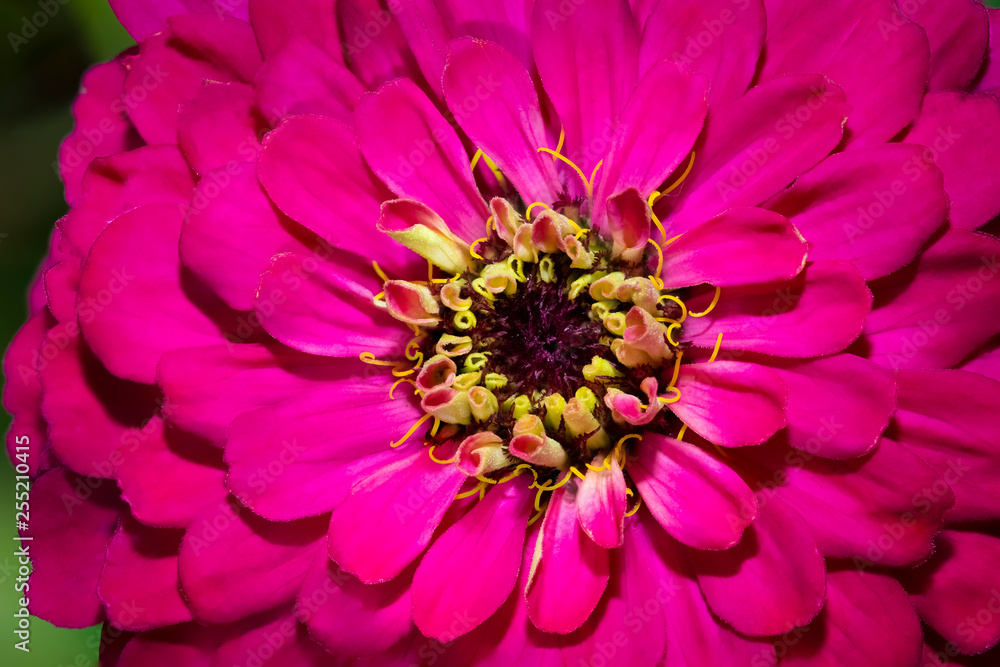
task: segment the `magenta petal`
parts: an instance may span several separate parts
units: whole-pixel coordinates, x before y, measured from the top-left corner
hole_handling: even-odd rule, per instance
[[[621,119],[611,139],[610,147],[600,169],[595,203],[599,210],[608,196],[630,187],[638,189],[644,199],[650,196],[686,158],[702,129],[706,114],[708,85],[704,76],[697,76],[673,62],[663,62],[654,65],[639,82],[637,89],[622,113]],[[678,101],[666,108],[660,102],[666,97]]]
[[[909,593],[909,597],[923,620],[962,653],[975,654],[988,650],[1000,642],[1000,615],[992,611],[1000,602],[1000,540],[996,536],[959,530],[944,530],[936,539],[936,552],[930,561],[908,574],[904,583]]]
[[[515,56],[492,43],[463,38],[450,44],[449,58],[443,76],[445,98],[458,123],[476,146],[495,162],[526,202],[542,201],[548,203],[556,201],[562,188],[551,156],[538,153],[538,148],[547,146],[544,121],[535,89],[530,76]],[[473,113],[465,108],[485,93],[491,98]]]
[[[129,639],[116,664],[117,667],[174,667],[179,664],[188,667],[211,667],[221,639],[218,629],[205,628],[195,623],[188,623],[141,633]]]
[[[646,434],[629,468],[644,503],[653,515],[672,537],[696,549],[727,549],[738,542],[746,527],[757,516],[757,502],[753,492],[736,472],[696,445],[655,434]]]
[[[467,477],[455,466],[438,464],[430,458],[423,447],[408,456],[397,455],[393,461],[354,484],[347,499],[336,507],[330,519],[328,546],[330,556],[342,569],[355,575],[365,584],[375,584],[393,579],[424,551]]]
[[[699,586],[685,549],[663,532],[648,513],[640,512],[627,527],[626,543],[632,542],[652,572],[656,588],[648,591],[642,600],[643,608],[649,599],[657,602],[651,608],[662,607],[666,630],[666,667],[689,667],[693,665],[751,665],[755,667],[771,667],[776,663],[774,647],[769,642],[747,638],[716,617],[709,608]]]
[[[575,479],[553,492],[546,509],[538,539],[534,547],[536,556],[524,592],[530,618],[535,627],[545,632],[563,634],[577,630],[590,617],[605,591],[610,573],[609,552],[594,542],[583,530],[579,522],[578,485]]]
[[[997,493],[997,481],[1000,477],[1000,462],[996,454],[996,443],[1000,441],[1000,425],[995,414],[996,406],[1000,404],[1000,382],[967,372],[943,370],[939,371],[900,371],[896,376],[899,383],[899,407],[889,433],[895,439],[921,457],[949,484],[955,496],[955,505],[946,515],[950,521],[988,520],[1000,518],[1000,500]]]
[[[380,0],[343,0],[335,4],[343,36],[348,68],[370,89],[374,89],[391,80],[403,77],[422,83],[423,78],[413,54],[408,45],[397,20],[382,4]],[[370,24],[374,18],[380,29],[374,34]]]
[[[30,536],[34,539],[29,543],[33,571],[29,580],[31,613],[61,627],[84,628],[100,622],[104,616],[97,590],[107,546],[115,531],[122,507],[118,499],[117,491],[111,482],[78,476],[63,468],[56,468],[40,476],[33,484],[30,497]]]
[[[47,310],[30,317],[15,335],[3,359],[3,372],[6,379],[3,392],[3,404],[12,419],[6,438],[6,449],[13,464],[27,463],[32,478],[55,464],[47,433],[48,427],[41,410],[43,395],[37,372],[45,352],[58,353],[58,347],[41,349],[45,335],[52,322]],[[17,453],[22,455],[18,460]],[[26,448],[18,451],[18,447]]]
[[[240,83],[224,83],[206,82],[192,100],[180,106],[178,124],[178,145],[194,171],[202,176],[214,169],[228,166],[235,162],[245,162],[255,160],[261,148],[258,136],[261,124],[254,111],[254,87]]]
[[[236,417],[261,407],[272,405],[311,390],[320,382],[343,378],[362,369],[361,364],[350,364],[341,359],[317,357],[300,353],[278,344],[228,344],[209,347],[179,349],[164,354],[158,367],[157,382],[164,395],[163,414],[170,423],[210,441],[221,448],[225,443],[229,425]]]
[[[935,164],[943,172],[945,188],[951,201],[950,219],[954,227],[962,229],[975,229],[985,224],[1000,212],[1000,194],[988,168],[984,168],[1000,150],[1000,102],[995,96],[984,94],[971,95],[956,93],[930,93],[924,101],[922,111],[904,140],[909,143],[919,144],[927,148],[924,160]]]
[[[418,200],[432,209],[445,220],[452,232],[469,242],[483,235],[486,220],[490,215],[488,207],[477,189],[466,152],[458,135],[422,91],[409,80],[400,79],[384,85],[378,92],[363,97],[356,110],[356,121],[358,144],[367,162],[378,176],[395,192],[402,197]]]
[[[767,13],[767,35],[766,56],[759,76],[764,82],[778,75],[820,72],[843,87],[852,108],[847,125],[848,137],[859,145],[873,145],[885,142],[896,135],[912,121],[920,107],[928,76],[928,44],[923,31],[900,15],[895,3],[881,0],[850,0],[839,3],[802,3],[795,0],[772,0],[764,3]],[[893,72],[893,77],[886,79],[885,72]]]
[[[664,248],[665,257],[662,274],[667,289],[693,286],[706,283],[721,287],[788,280],[794,278],[805,266],[808,244],[785,217],[762,209],[737,207],[731,209],[695,227]]]
[[[146,630],[192,620],[192,615],[185,604],[178,587],[177,561],[182,532],[147,528],[127,517],[119,527],[109,545],[98,589],[101,598],[106,606],[108,619],[116,627],[134,631]]]
[[[181,546],[178,566],[182,590],[197,620],[210,623],[230,623],[294,600],[310,564],[322,546],[325,535],[326,519],[322,517],[287,523],[271,523],[259,518],[230,499],[207,507],[194,520],[185,533]],[[247,571],[269,573],[267,577],[245,577]]]
[[[737,456],[749,458],[762,467],[758,483],[771,489],[806,520],[824,557],[853,558],[858,565],[903,566],[924,558],[931,553],[931,540],[941,524],[942,515],[955,502],[951,490],[935,471],[914,454],[884,436],[875,449],[863,458],[840,461],[818,458],[806,453],[769,444],[759,448],[736,450]]]
[[[640,54],[640,72],[644,73],[660,60],[671,59],[687,63],[693,71],[706,74],[710,83],[709,98],[714,108],[740,98],[750,85],[764,41],[766,20],[763,3],[758,0],[734,3],[730,0],[660,0],[646,5],[654,5],[643,30]]]
[[[305,38],[295,37],[276,54],[266,60],[256,80],[257,102],[262,113],[275,126],[282,118],[305,114],[315,114],[328,116],[349,124],[353,119],[353,110],[366,89],[339,60]]]
[[[682,185],[681,198],[669,217],[661,216],[670,236],[683,232],[733,206],[757,206],[786,187],[799,175],[815,165],[840,143],[848,107],[843,90],[820,75],[780,77],[751,89],[744,97],[708,115],[705,131],[695,148],[697,155],[691,173]],[[800,122],[794,115],[800,109],[810,110]]]
[[[531,33],[534,56],[544,88],[554,105],[566,133],[565,154],[589,175],[610,146],[610,139],[636,87],[638,76],[638,56],[639,36],[627,0],[611,0],[576,5],[567,11],[559,0],[536,0],[532,16]]]
[[[893,143],[866,149],[853,150],[832,155],[801,177],[789,188],[767,203],[768,207],[786,216],[810,243],[809,260],[851,260],[868,281],[889,274],[913,260],[930,238],[943,224],[948,214],[949,203],[940,171],[925,155],[922,147]]]
[[[179,249],[182,264],[193,271],[232,308],[245,311],[252,310],[260,276],[270,265],[271,257],[280,252],[306,250],[304,243],[293,235],[298,229],[275,209],[258,182],[255,163],[232,163],[224,167],[207,173],[197,186],[180,236]]]
[[[412,627],[410,589],[412,572],[398,577],[390,582],[372,585],[364,584],[329,560],[327,554],[321,552],[313,562],[300,590],[296,603],[296,614],[309,629],[311,637],[329,651],[347,657],[370,655],[384,652],[410,632]]]
[[[929,89],[933,91],[965,89],[979,71],[984,59],[990,39],[989,22],[987,18],[987,9],[978,0],[942,0],[944,1],[911,4],[905,3],[898,6],[904,15],[924,29],[930,44],[931,53]]]
[[[624,517],[627,507],[627,487],[625,479],[616,457],[609,454],[608,467],[597,470],[588,469],[585,478],[579,486],[576,499],[580,524],[585,533],[599,546],[610,549],[622,546],[624,539]]]
[[[990,31],[989,46],[980,76],[974,88],[978,92],[1000,92],[1000,9],[990,7],[987,11],[989,19]]]
[[[110,4],[120,22],[135,40],[139,41],[151,34],[162,31],[166,24],[166,19],[173,15],[192,13],[218,15],[222,13],[228,14],[245,21],[248,17],[247,0],[230,0],[221,5],[217,0],[158,0],[154,3],[147,0],[109,0]]]
[[[434,542],[421,561],[414,576],[412,589],[414,622],[423,634],[443,642],[448,642],[468,632],[491,617],[511,594],[521,566],[527,522],[533,497],[522,477],[491,488],[479,502]],[[465,563],[469,569],[455,571],[456,563]]]
[[[207,504],[222,501],[227,494],[224,482],[226,472],[221,462],[221,453],[185,433],[166,429],[160,416],[156,416],[140,429],[125,435],[118,450],[112,454],[111,461],[115,463],[115,477],[121,489],[123,499],[129,503],[133,516],[147,525],[185,528],[198,512]]]
[[[871,307],[872,296],[863,278],[854,266],[845,262],[816,262],[791,281],[724,289],[717,307],[700,320],[687,319],[683,335],[698,347],[712,349],[716,346],[719,334],[723,334],[722,349],[744,350],[792,358],[819,356],[841,352],[858,337]],[[712,293],[687,304],[698,313],[708,307]]]
[[[798,667],[841,667],[848,664],[857,667],[905,667],[918,664],[922,649],[922,637],[920,623],[902,587],[895,579],[888,575],[851,569],[841,569],[829,572],[827,579],[827,597],[823,612],[794,645],[788,642],[788,651],[780,664]]]
[[[381,374],[365,377],[361,371],[351,379],[321,383],[314,389],[271,407],[264,407],[239,417],[230,427],[225,456],[230,469],[227,481],[230,489],[258,514],[276,521],[285,521],[329,512],[346,498],[355,482],[397,458],[400,454],[388,446],[398,441],[423,414],[418,404],[397,393],[395,400],[388,400],[392,377]]]
[[[316,667],[329,665],[331,656],[311,639],[305,626],[298,622],[290,608],[280,608],[262,617],[258,616],[226,629],[226,633],[221,638],[225,640],[214,652],[212,667],[239,665],[246,663],[254,666],[259,662],[270,667]]]
[[[992,315],[1000,306],[1000,282],[997,278],[1000,267],[996,261],[1000,243],[993,237],[960,230],[951,230],[934,243],[914,264],[872,285],[875,296],[875,307],[865,322],[863,342],[867,345],[865,356],[890,369],[945,368],[956,365],[989,340],[996,331]]]
[[[303,36],[322,49],[331,57],[342,63],[344,47],[334,5],[326,0],[297,0],[293,5],[283,0],[253,0],[250,4],[249,19],[264,56],[269,59],[277,53],[289,42]]]
[[[785,408],[788,402],[788,390],[780,376],[769,368],[756,364],[731,361],[717,361],[709,363],[682,364],[676,386],[681,398],[669,406],[678,417],[694,431],[711,442],[725,447],[738,447],[760,444],[786,425]]]
[[[693,555],[691,560],[698,577],[699,584],[712,610],[741,633],[754,636],[782,634],[798,626],[807,625],[822,608],[825,595],[825,565],[807,525],[799,515],[776,497],[760,499],[758,517],[746,531],[739,545],[723,551],[706,551]]]
[[[271,200],[286,214],[335,246],[378,261],[386,270],[402,275],[413,262],[413,254],[403,246],[387,240],[376,228],[382,201],[391,198],[391,193],[378,181],[365,164],[356,145],[352,128],[333,119],[316,116],[301,116],[288,119],[267,135],[258,170],[261,182]]]
[[[374,272],[357,266],[361,262],[352,262],[353,266],[335,255],[332,248],[318,246],[312,254],[282,254],[275,257],[269,268],[261,277],[254,309],[264,329],[276,339],[294,349],[317,355],[355,357],[366,352],[379,356],[403,357],[406,343],[413,335],[384,310],[377,307],[373,290],[378,288]],[[371,276],[358,275],[363,271]]]
[[[874,448],[896,409],[896,383],[890,372],[863,358],[848,354],[842,354],[825,358],[802,361],[765,360],[778,374],[788,387],[788,402],[786,413],[788,420],[787,441],[791,447],[825,458],[844,459],[862,456]]]

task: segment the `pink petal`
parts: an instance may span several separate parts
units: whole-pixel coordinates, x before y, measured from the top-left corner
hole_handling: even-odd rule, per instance
[[[147,632],[140,633],[130,638],[116,663],[117,667],[174,667],[179,664],[188,667],[213,667],[213,658],[220,642],[219,630],[204,628],[195,623],[188,623]]]
[[[74,130],[61,144],[59,152],[59,173],[65,187],[67,201],[73,206],[82,199],[86,191],[82,185],[83,176],[92,160],[137,148],[141,142],[130,121],[120,113],[124,105],[125,79],[126,71],[120,60],[94,66],[84,74],[79,95],[73,103]]]
[[[374,272],[356,260],[344,257],[325,244],[320,244],[309,254],[282,254],[275,257],[269,268],[261,277],[255,308],[256,314],[264,329],[278,340],[294,349],[317,355],[355,357],[366,352],[381,356],[402,357],[407,342],[413,334],[384,310],[376,307],[373,290],[378,288]]]
[[[167,18],[174,15],[192,13],[217,15],[224,13],[243,20],[247,20],[247,0],[232,0],[222,4],[212,0],[158,0],[154,3],[147,0],[108,0],[120,22],[137,42],[154,33],[162,31],[165,27]]]
[[[373,655],[386,651],[410,632],[412,608],[410,593],[412,571],[383,584],[367,585],[337,567],[325,553],[320,553],[312,565],[300,590],[296,605],[297,617],[309,627],[311,637],[329,651],[345,657]]]
[[[594,542],[583,530],[579,522],[578,482],[574,479],[566,485],[553,492],[546,509],[538,539],[534,547],[536,555],[532,562],[532,569],[525,587],[528,615],[535,627],[545,632],[564,634],[574,631],[584,624],[591,615],[606,590],[610,571],[608,551]]]
[[[562,188],[551,156],[538,153],[538,148],[547,146],[544,121],[531,77],[515,56],[493,43],[463,38],[451,43],[442,81],[446,100],[457,122],[478,148],[494,161],[526,202],[542,201],[548,203],[556,201]],[[482,108],[472,111],[473,102],[482,104]]]
[[[637,85],[639,36],[627,0],[614,0],[576,5],[567,11],[560,0],[536,0],[531,25],[531,34],[534,57],[543,85],[558,114],[566,134],[564,154],[576,163],[588,176],[610,147],[612,136]]]
[[[986,7],[976,0],[946,0],[942,2],[905,4],[899,6],[904,15],[924,29],[930,44],[931,54],[929,87],[932,91],[965,89],[980,70],[990,39]]]
[[[981,72],[974,88],[978,92],[997,92],[1000,88],[1000,9],[994,8],[987,8],[990,33],[989,46]]]
[[[303,36],[325,51],[327,55],[341,63],[343,48],[337,16],[334,5],[325,0],[298,0],[293,4],[280,0],[254,0],[250,4],[249,18],[263,54],[269,59],[282,49],[288,42]]]
[[[921,627],[915,613],[899,583],[888,575],[849,569],[828,572],[827,580],[827,597],[824,609],[810,631],[802,631],[796,643],[788,642],[788,651],[780,664],[803,667],[839,667],[846,664],[861,667],[901,667],[918,664],[922,649]]]
[[[222,501],[227,494],[224,482],[226,472],[219,451],[205,446],[202,441],[182,432],[165,429],[162,418],[157,415],[141,428],[124,435],[120,442],[121,446],[113,453],[110,460],[115,466],[115,477],[121,489],[123,499],[129,503],[133,516],[149,525],[184,528],[205,505]]]
[[[238,162],[254,161],[259,153],[261,146],[258,136],[263,122],[257,117],[254,108],[254,90],[252,86],[239,83],[222,83],[206,82],[191,101],[182,104],[179,110],[178,129],[178,144],[194,171],[203,176],[211,170]]]
[[[255,163],[236,162],[207,173],[196,188],[181,233],[179,249],[182,264],[193,271],[231,307],[237,310],[252,310],[261,274],[268,270],[272,255],[289,251],[307,251],[306,242],[310,235],[290,221],[275,209],[258,182]],[[309,239],[316,248],[316,238]]]
[[[389,241],[376,228],[382,201],[391,198],[391,194],[374,176],[365,164],[356,146],[352,128],[332,119],[315,116],[303,116],[289,119],[267,135],[259,166],[260,180],[272,201],[286,214],[335,246],[378,261],[387,270],[403,275],[414,259],[414,254],[400,245]]]
[[[169,349],[217,344],[223,339],[216,323],[190,300],[182,282],[177,247],[184,211],[173,205],[156,204],[137,208],[116,218],[95,243],[88,257],[81,280],[77,304],[84,336],[98,357],[111,372],[123,378],[151,384],[155,381],[155,370],[161,354]]]
[[[739,544],[728,550],[699,552],[691,558],[701,588],[711,609],[741,633],[752,636],[778,635],[807,624],[820,612],[825,596],[825,565],[806,524],[799,515],[777,498],[760,497],[758,518],[747,530]]]
[[[813,533],[822,554],[827,557],[854,558],[857,566],[903,566],[924,558],[931,553],[931,540],[941,524],[942,515],[954,503],[954,496],[946,483],[927,464],[894,441],[883,437],[875,450],[863,458],[841,461],[817,458],[809,454],[769,444],[759,448],[737,450],[737,456],[750,458],[758,468],[758,484],[769,489],[804,517]]]
[[[230,623],[294,600],[311,561],[322,548],[326,524],[325,516],[288,523],[271,523],[259,518],[230,499],[205,508],[186,530],[180,549],[179,568],[181,586],[193,614],[199,621],[211,623]],[[246,572],[266,572],[267,576],[246,577]]]
[[[170,531],[148,528],[127,517],[119,527],[108,547],[107,554],[98,589],[101,599],[105,604],[109,621],[116,627],[134,631],[141,631],[192,620],[191,613],[182,599],[178,585],[177,563],[182,531]]]
[[[722,346],[724,350],[745,350],[792,358],[820,356],[840,352],[858,337],[870,310],[872,297],[861,274],[850,263],[825,261],[812,264],[792,281],[724,289],[718,304],[711,313],[695,321],[689,318],[685,324],[684,337],[699,347],[713,349],[719,334],[723,334]],[[712,293],[688,303],[690,309],[698,313],[708,308]]]
[[[951,201],[950,219],[954,227],[965,229],[975,229],[985,224],[1000,212],[1000,196],[988,169],[984,168],[1000,150],[1000,101],[994,96],[985,94],[971,95],[955,93],[930,93],[925,100],[920,114],[904,140],[909,143],[919,144],[927,148],[924,160],[933,162],[943,171],[945,188]]]
[[[598,210],[602,209],[604,200],[613,194],[630,187],[637,188],[645,200],[650,196],[686,158],[702,129],[707,110],[708,83],[705,77],[693,75],[686,69],[673,62],[656,63],[641,79],[635,92],[621,114],[621,119],[614,132],[608,152],[600,169],[596,197]],[[679,101],[665,109],[660,102],[666,97]]]
[[[956,365],[992,337],[994,330],[990,314],[1000,308],[1000,280],[996,279],[1000,266],[996,263],[1000,244],[995,238],[960,230],[951,230],[934,243],[915,263],[873,285],[875,307],[865,322],[863,342],[866,346],[866,356],[882,366],[894,369],[945,368]]]
[[[277,344],[233,344],[208,347],[178,349],[164,354],[158,367],[157,382],[164,395],[163,414],[170,423],[210,441],[220,447],[224,446],[229,425],[238,416],[310,391],[320,383],[347,377],[352,373],[363,372],[360,364],[350,364],[343,360],[306,355]]]
[[[626,482],[616,457],[610,454],[609,466],[600,470],[588,469],[585,478],[579,486],[576,501],[581,529],[598,545],[610,550],[622,546],[624,539],[624,515],[627,509]]]
[[[343,47],[349,69],[370,89],[374,89],[391,80],[403,77],[410,78],[425,87],[419,67],[395,16],[381,4],[380,0],[345,0],[337,3],[336,9],[345,39]],[[373,20],[380,30],[372,30]],[[396,9],[406,11],[401,4]]]
[[[312,667],[330,665],[331,656],[311,639],[305,626],[298,622],[290,609],[279,609],[262,618],[258,617],[230,628],[226,634],[235,636],[223,642],[214,652],[212,667],[225,667],[247,664],[274,667]]]
[[[996,443],[1000,441],[1000,428],[994,412],[1000,398],[1000,382],[971,373],[959,371],[900,371],[896,376],[899,383],[899,408],[889,432],[891,436],[926,461],[950,486],[955,496],[955,505],[946,515],[950,521],[970,521],[1000,518],[1000,505],[997,494],[997,481],[1000,477],[1000,463],[996,454]]]
[[[458,135],[422,91],[406,78],[387,83],[377,93],[365,95],[357,107],[356,117],[358,144],[365,159],[379,177],[396,193],[402,197],[418,200],[432,209],[445,220],[452,232],[470,242],[483,235],[489,211],[486,203],[478,192],[465,150]]]
[[[650,512],[671,536],[683,543],[694,548],[715,550],[729,548],[738,542],[746,527],[757,516],[757,501],[752,491],[736,472],[699,447],[652,433],[646,434],[637,448],[637,456],[630,461],[629,472]]]
[[[627,253],[643,253],[650,237],[650,230],[652,223],[651,210],[646,200],[635,187],[631,187],[610,197],[607,202],[607,227],[614,241],[613,254]]]
[[[688,64],[692,70],[706,74],[710,84],[709,97],[714,107],[739,99],[751,84],[764,41],[766,24],[763,3],[758,0],[734,3],[729,0],[662,0],[656,2],[645,24],[640,52],[640,73],[644,72],[663,59],[678,60]]]
[[[825,358],[803,361],[762,360],[775,370],[788,387],[788,402],[786,413],[788,419],[787,442],[793,448],[826,458],[847,459],[862,456],[874,448],[896,409],[896,383],[890,372],[867,360],[848,353]]]
[[[633,542],[651,571],[655,589],[647,591],[641,608],[631,610],[640,620],[657,608],[661,609],[666,628],[666,658],[663,664],[668,667],[688,667],[692,665],[711,665],[744,664],[756,667],[771,667],[776,663],[775,650],[771,643],[744,637],[714,615],[706,603],[684,548],[663,532],[648,513],[640,512],[628,525],[626,543]],[[657,619],[652,617],[649,624],[655,623]]]
[[[34,539],[28,542],[33,570],[28,584],[31,614],[61,627],[85,628],[101,621],[105,614],[97,594],[98,582],[104,562],[106,548],[115,531],[122,507],[114,486],[111,482],[78,476],[63,468],[56,468],[40,476],[32,485],[30,499],[30,536]]]
[[[785,217],[762,209],[737,207],[729,210],[695,227],[664,248],[665,259],[662,273],[665,287],[671,289],[707,283],[721,287],[788,280],[794,278],[805,266],[808,245]]]
[[[151,36],[143,41],[137,56],[126,57],[125,62],[128,71],[124,88],[131,93],[128,114],[141,137],[149,144],[177,143],[178,107],[196,96],[205,80],[222,82],[251,81],[260,65],[260,57],[253,31],[247,23],[213,12],[209,15],[177,15],[168,20],[169,31]]]
[[[258,514],[278,522],[329,512],[346,498],[354,482],[400,456],[388,446],[399,440],[423,414],[418,405],[397,393],[395,401],[388,398],[390,382],[395,378],[381,374],[365,377],[361,373],[350,379],[323,383],[310,392],[298,395],[272,407],[264,407],[239,417],[230,427],[225,457],[230,469],[227,481],[230,489]]]
[[[518,576],[525,540],[526,525],[531,511],[532,495],[522,477],[491,488],[481,500],[432,544],[417,568],[412,587],[414,622],[423,634],[443,642],[448,642],[468,632],[491,617],[510,595]],[[467,568],[456,570],[455,563],[467,564]]]
[[[432,461],[424,447],[407,456],[397,455],[390,463],[355,483],[347,499],[336,507],[330,519],[328,546],[330,557],[344,570],[355,575],[365,584],[374,584],[393,579],[425,550],[466,477],[456,466],[440,464]]]
[[[848,136],[858,145],[874,145],[888,141],[912,121],[920,107],[928,76],[928,51],[927,40],[922,30],[905,19],[893,3],[876,0],[853,0],[835,5],[831,3],[803,3],[792,0],[766,1],[767,19],[766,57],[760,75],[762,82],[783,74],[822,73],[843,87],[852,108],[847,125]],[[894,72],[890,80],[885,77],[885,72]]]
[[[40,348],[43,358],[39,363],[39,378],[43,392],[41,409],[48,423],[48,434],[53,450],[63,464],[80,474],[101,478],[111,477],[115,468],[122,460],[115,452],[120,446],[134,438],[144,424],[157,410],[159,402],[158,392],[154,388],[119,379],[107,372],[100,362],[79,338],[75,322],[50,329]]]
[[[788,390],[779,375],[768,368],[757,364],[729,361],[717,361],[709,363],[682,364],[676,386],[681,396],[679,400],[669,406],[678,417],[694,431],[711,442],[725,447],[737,447],[760,444],[786,425],[785,407],[788,402]]]
[[[41,412],[43,393],[38,377],[38,366],[45,360],[43,354],[58,355],[60,350],[56,347],[41,348],[46,333],[53,320],[46,310],[30,317],[15,335],[6,352],[3,362],[3,372],[6,379],[3,392],[3,406],[13,419],[6,435],[6,446],[8,455],[15,466],[23,463],[28,465],[28,474],[34,477],[44,470],[55,465],[47,433],[48,426]]]
[[[366,89],[340,61],[339,53],[333,56],[304,37],[294,37],[280,50],[265,61],[256,80],[257,102],[263,115],[274,125],[286,117],[305,114],[314,114],[328,116],[347,123],[352,122],[354,109]]]
[[[756,206],[773,196],[822,159],[841,141],[848,108],[843,91],[830,81],[818,75],[780,77],[752,89],[742,98],[708,115],[705,131],[695,148],[697,154],[691,173],[683,183],[679,202],[668,216],[660,215],[670,236],[681,233],[733,206]],[[660,202],[670,202],[675,196],[671,196]]]
[[[1000,581],[997,576],[1000,571],[1000,540],[995,536],[970,531],[944,530],[936,539],[936,552],[927,563],[908,574],[904,582],[912,602],[923,620],[959,651],[966,654],[977,654],[994,647],[1000,640],[1000,615],[994,611],[1000,604]]]
[[[924,150],[920,147],[894,143],[865,149],[853,150],[832,155],[801,177],[789,188],[767,203],[767,207],[788,217],[810,244],[809,260],[851,260],[868,281],[887,275],[913,260],[948,216],[949,204],[939,169],[923,155]]]

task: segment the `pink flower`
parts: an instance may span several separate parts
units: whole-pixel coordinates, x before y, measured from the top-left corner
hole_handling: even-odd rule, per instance
[[[5,404],[15,417],[7,449],[33,475],[31,612],[68,628],[105,622],[106,659],[120,664],[335,664],[922,665],[990,651],[1000,639],[1000,493],[997,239],[981,231],[1000,213],[994,161],[1000,149],[1000,76],[988,43],[998,15],[969,0],[928,3],[715,0],[378,3],[374,0],[227,3],[112,1],[139,47],[88,73],[61,156],[69,206],[30,298],[33,313],[7,352]]]

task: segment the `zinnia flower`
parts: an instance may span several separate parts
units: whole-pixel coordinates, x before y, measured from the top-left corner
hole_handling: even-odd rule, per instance
[[[60,626],[105,625],[104,661],[121,665],[509,665],[885,665],[988,664],[1000,635],[1000,467],[997,239],[981,231],[1000,211],[995,159],[1000,153],[1000,66],[989,46],[998,15],[973,1],[626,0],[243,2],[111,2],[139,47],[88,72],[61,155],[68,204],[30,299],[32,314],[6,354],[10,454],[33,475],[31,611]]]

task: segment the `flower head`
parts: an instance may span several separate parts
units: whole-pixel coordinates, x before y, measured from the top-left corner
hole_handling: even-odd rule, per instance
[[[32,611],[58,624],[133,631],[120,664],[144,664],[154,652],[173,660],[329,664],[375,655],[392,664],[917,664],[941,650],[979,654],[1000,640],[997,623],[960,624],[983,607],[998,569],[968,566],[1000,559],[993,410],[1000,396],[996,364],[997,240],[979,230],[1000,212],[997,178],[985,169],[1000,147],[1000,112],[986,10],[967,0],[899,8],[887,0],[851,0],[849,7],[787,1],[392,2],[253,2],[210,15],[124,1],[113,3],[140,47],[89,73],[62,157],[70,211],[56,229],[29,320],[8,352],[6,404],[16,415],[12,435],[29,432],[38,519]],[[104,113],[115,119],[91,159],[72,163]]]

